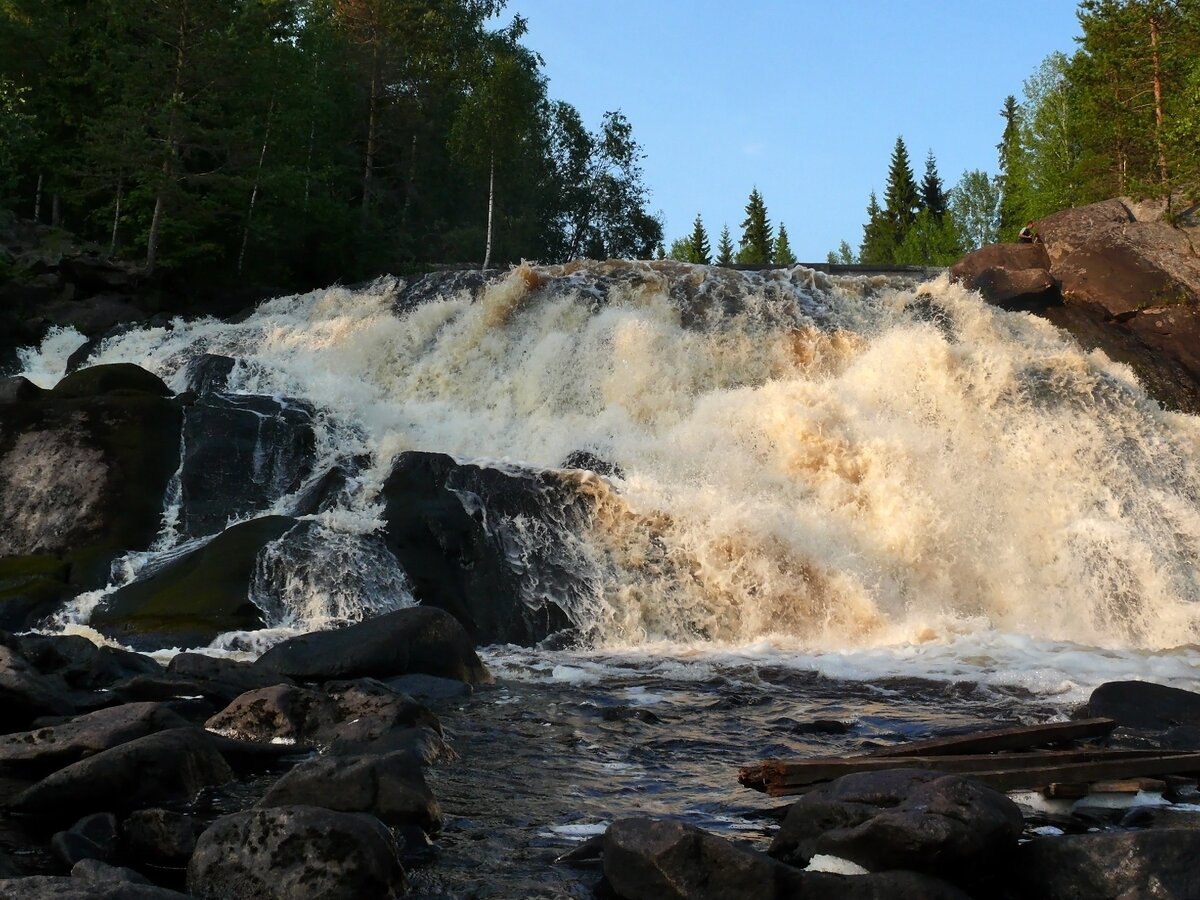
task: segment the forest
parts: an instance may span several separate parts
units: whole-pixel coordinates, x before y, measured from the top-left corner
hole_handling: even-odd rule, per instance
[[[296,289],[443,263],[504,264],[526,257],[549,261],[584,256],[650,257],[662,240],[662,223],[648,209],[641,150],[627,118],[614,109],[597,122],[585,122],[573,105],[550,97],[541,59],[521,42],[528,24],[518,16],[500,25],[504,0],[0,0],[0,211],[68,230],[116,254],[180,278]]]
[[[927,156],[923,178],[917,183],[903,137],[897,139],[890,161],[882,204],[874,192],[870,195],[862,240],[856,252],[846,240],[828,256],[832,263],[947,265],[969,250],[999,240],[1012,241],[1024,224],[1058,210],[1120,196],[1164,199],[1169,217],[1185,211],[1200,197],[1200,0],[1082,0],[1077,11],[1082,32],[1074,54],[1053,53],[1024,81],[1021,100],[1008,95],[1000,109],[997,169],[994,175],[980,169],[964,172],[954,188],[944,190],[932,149]]]

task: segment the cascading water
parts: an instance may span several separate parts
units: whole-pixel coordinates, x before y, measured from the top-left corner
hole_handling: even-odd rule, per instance
[[[261,562],[255,598],[272,623],[301,629],[412,603],[405,575],[372,537],[380,524],[379,490],[402,450],[438,451],[481,465],[556,468],[580,450],[615,467],[613,476],[580,475],[594,499],[594,514],[563,543],[576,588],[556,599],[595,651],[693,656],[702,652],[779,654],[841,675],[923,665],[928,674],[969,671],[1051,687],[1060,676],[1042,670],[1067,651],[1079,655],[1079,679],[1108,677],[1126,661],[1191,677],[1188,645],[1200,642],[1200,420],[1161,411],[1124,367],[1078,347],[1043,320],[990,307],[943,276],[919,287],[881,278],[828,278],[801,268],[760,276],[668,263],[591,263],[560,267],[519,267],[481,292],[453,291],[415,302],[398,279],[271,300],[237,324],[206,320],[124,333],[104,343],[88,362],[136,362],[183,391],[189,362],[205,352],[236,358],[228,392],[303,399],[316,409],[314,474],[350,458],[361,460],[355,490],[318,515],[320,534],[289,550],[276,543]],[[489,523],[529,593],[551,590],[527,562],[530,552],[546,545],[545,523],[516,516]],[[25,358],[26,376],[53,385],[76,338],[58,332]],[[289,508],[284,496],[268,512]]]

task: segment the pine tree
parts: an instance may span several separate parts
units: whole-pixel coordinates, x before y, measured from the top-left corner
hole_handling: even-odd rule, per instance
[[[948,203],[948,195],[943,186],[943,182],[937,171],[935,158],[932,149],[927,154],[925,173],[921,184],[919,197],[921,209],[928,211],[935,222],[940,225],[946,212]]]
[[[871,191],[867,212],[868,220],[864,227],[864,235],[859,254],[860,262],[865,265],[890,265],[894,260],[895,242],[892,229],[886,217],[885,211],[880,208],[875,192]]]
[[[1022,111],[1014,96],[1010,95],[1005,99],[1000,115],[1006,120],[1001,142],[998,146],[1000,171],[999,180],[1001,190],[999,236],[1000,241],[1013,241],[1028,218],[1030,188],[1027,155],[1022,138]]]
[[[751,193],[745,208],[746,216],[742,223],[743,232],[736,260],[742,264],[768,264],[772,262],[773,242],[772,228],[768,218],[764,201],[755,187]]]
[[[898,137],[892,154],[885,197],[884,215],[891,230],[891,240],[894,247],[901,245],[914,220],[920,204],[920,200],[910,163],[908,153],[902,137]]]
[[[716,265],[729,267],[734,264],[734,249],[727,224],[723,226],[717,250]]]
[[[773,252],[773,262],[779,267],[794,265],[796,262],[796,258],[789,244],[786,229],[781,221],[779,228]]]
[[[690,262],[707,265],[711,263],[711,250],[708,237],[704,228],[701,216],[699,212],[695,218],[690,243],[692,252]]]

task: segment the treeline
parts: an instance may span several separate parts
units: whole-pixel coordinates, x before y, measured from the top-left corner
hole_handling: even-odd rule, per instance
[[[1074,56],[1056,53],[1047,58],[1023,85],[1023,102],[1007,96],[1000,111],[1003,121],[996,175],[979,170],[966,171],[953,189],[943,194],[932,151],[928,156],[924,180],[916,186],[903,139],[896,139],[882,208],[872,192],[863,237],[857,254],[845,240],[829,261],[880,264],[948,265],[963,253],[988,243],[1014,240],[1024,223],[1060,210],[1118,196],[1166,198],[1169,210],[1200,196],[1200,0],[1083,0],[1077,12],[1083,33]]]
[[[442,262],[504,263],[530,257],[550,262],[582,256],[650,256],[662,240],[662,222],[648,211],[639,147],[627,118],[614,111],[590,128],[571,104],[550,99],[540,57],[522,44],[527,23],[518,17],[505,27],[495,26],[502,0],[6,0],[0,3],[0,208],[70,229],[120,254],[199,279],[222,279],[300,288]]]
[[[692,263],[728,266],[735,264],[788,266],[797,261],[791,248],[785,225],[781,222],[776,234],[770,221],[764,200],[755,186],[751,192],[745,209],[746,217],[741,224],[742,231],[738,247],[735,251],[728,225],[723,226],[714,257],[711,250],[708,236],[700,214],[695,217],[691,234],[673,241],[669,252],[659,248],[659,256]]]

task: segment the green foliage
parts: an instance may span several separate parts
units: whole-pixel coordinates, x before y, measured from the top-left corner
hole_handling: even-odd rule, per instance
[[[920,208],[920,199],[909,160],[908,152],[902,137],[897,137],[891,158],[885,196],[883,215],[891,232],[891,240],[894,247],[901,245]]]
[[[745,206],[746,217],[741,224],[742,236],[736,258],[737,263],[750,265],[755,264],[771,264],[774,247],[773,232],[762,196],[754,187]]]
[[[903,243],[896,249],[895,262],[901,265],[949,266],[963,254],[962,243],[953,218],[945,215],[939,222],[930,209],[922,209],[918,214]]]
[[[971,170],[964,173],[950,195],[950,208],[953,221],[965,252],[996,242],[998,238],[1000,219],[1000,190],[997,181],[981,170]]]
[[[1030,217],[1032,187],[1030,182],[1029,167],[1026,150],[1022,140],[1023,124],[1022,111],[1014,96],[1010,95],[1005,99],[1000,115],[1006,120],[1001,141],[998,146],[1000,171],[999,182],[1001,192],[1000,201],[999,239],[1007,241],[1015,240],[1018,233]]]
[[[729,230],[727,225],[723,225],[718,245],[715,264],[721,266],[730,266],[734,264],[734,249]]]
[[[836,253],[831,252],[829,261],[834,264],[847,265],[857,265],[859,261],[848,241],[842,240]]]
[[[711,250],[708,237],[703,224],[700,214],[698,213],[694,221],[692,234],[690,238],[690,246],[693,257],[687,261],[706,265],[711,263]]]
[[[18,183],[19,165],[37,138],[36,124],[33,116],[28,110],[28,88],[20,87],[10,80],[0,77],[0,207]]]
[[[948,207],[948,196],[943,186],[942,180],[937,171],[935,157],[931,149],[927,156],[924,176],[919,189],[919,205],[921,210],[927,210],[936,222],[941,223]]]
[[[794,265],[797,260],[790,246],[785,226],[781,221],[773,251],[773,262],[778,266],[787,266]]]
[[[859,254],[862,265],[889,265],[894,261],[895,243],[894,232],[883,211],[879,206],[875,192],[872,190],[867,210],[867,221],[864,227],[864,234]]]

